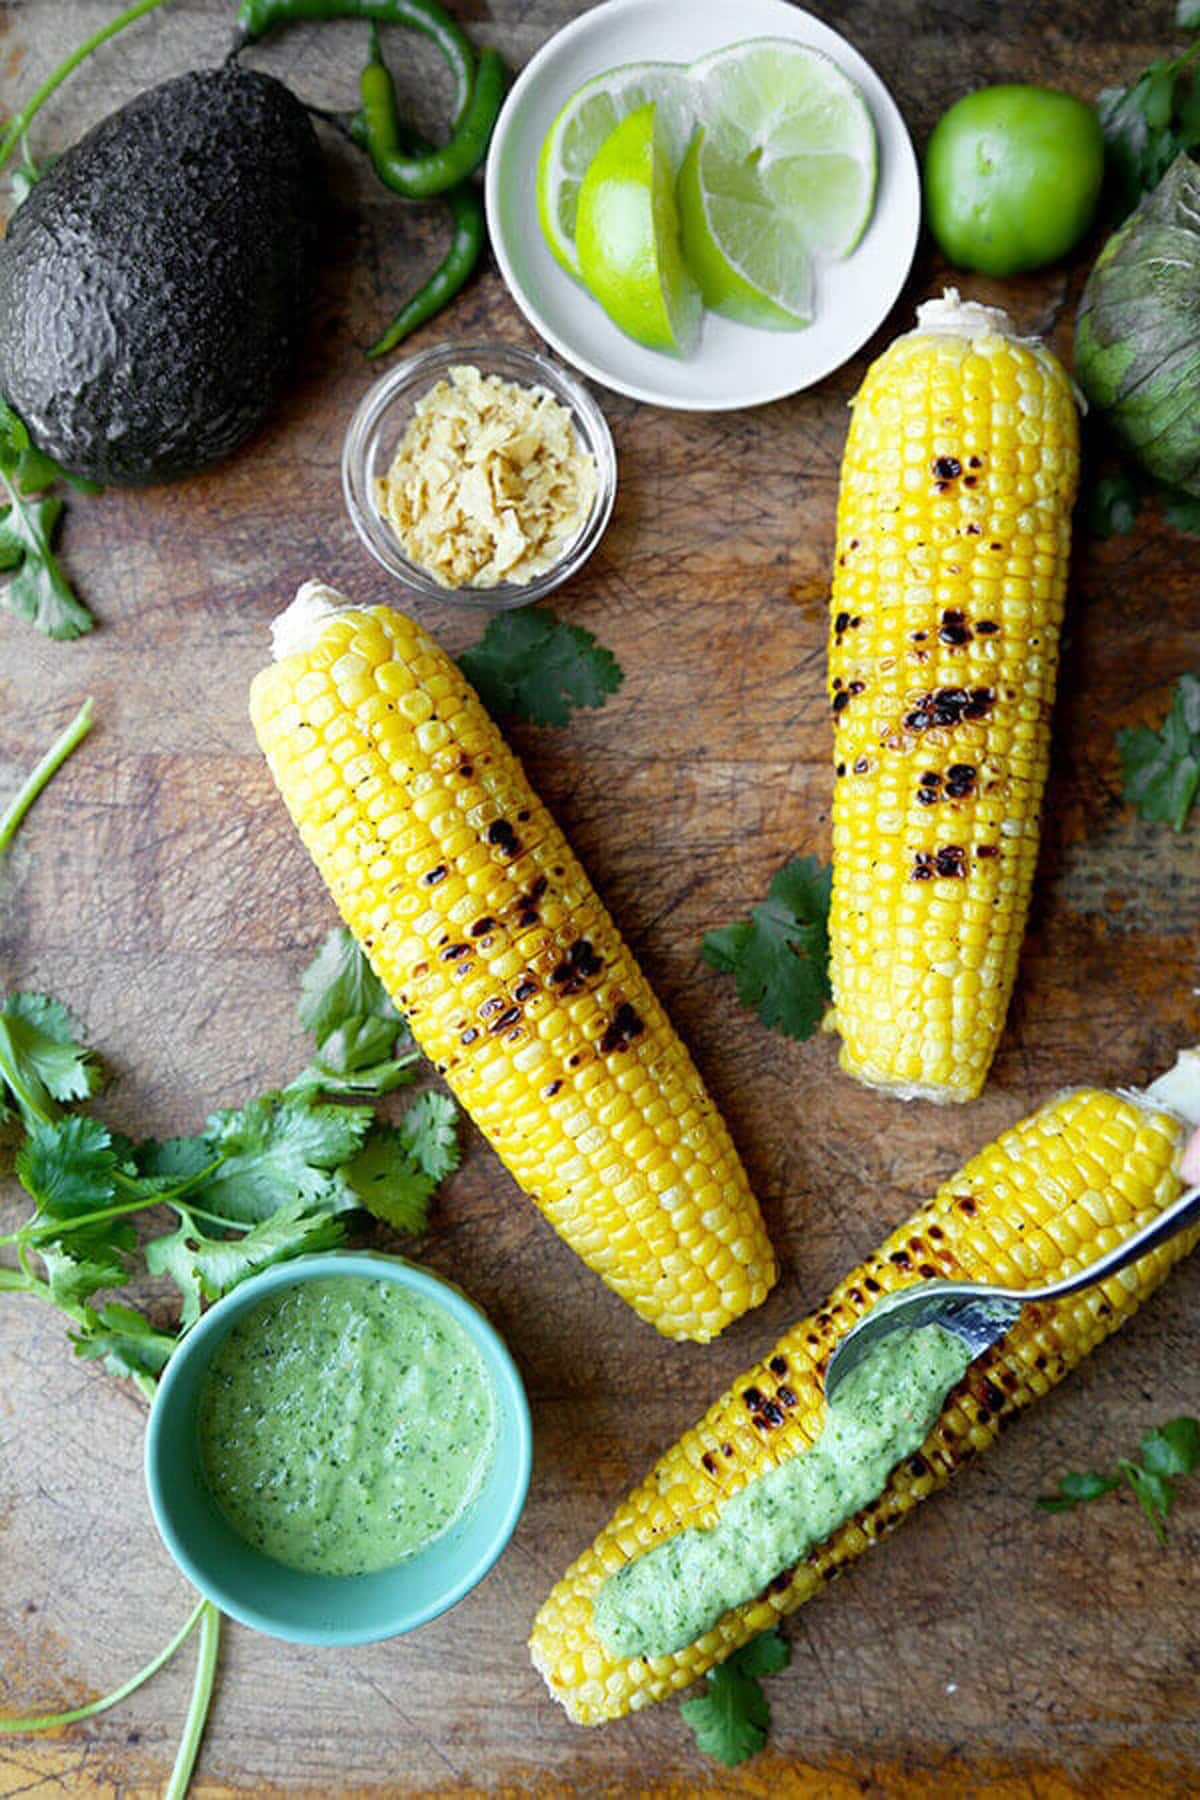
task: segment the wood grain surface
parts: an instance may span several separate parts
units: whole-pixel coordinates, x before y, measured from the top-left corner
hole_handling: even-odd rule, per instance
[[[1182,1795],[1200,1790],[1200,1659],[1195,1628],[1200,1482],[1184,1491],[1163,1550],[1128,1499],[1052,1518],[1032,1506],[1063,1470],[1112,1463],[1153,1422],[1199,1408],[1200,1266],[1185,1267],[1134,1323],[881,1551],[792,1621],[793,1665],[771,1684],[771,1749],[731,1774],[699,1758],[674,1704],[589,1732],[571,1726],[532,1672],[523,1643],[544,1592],[652,1460],[747,1363],[972,1150],[1064,1084],[1145,1081],[1199,1034],[1197,822],[1181,837],[1139,822],[1121,805],[1114,730],[1162,715],[1171,680],[1200,663],[1196,540],[1170,534],[1152,510],[1129,537],[1078,542],[1040,875],[1012,1013],[985,1097],[966,1109],[903,1108],[840,1077],[829,1038],[794,1046],[763,1030],[698,956],[703,931],[744,912],[790,852],[829,853],[830,737],[823,685],[825,606],[845,408],[866,364],[945,274],[924,245],[903,298],[868,352],[812,392],[750,414],[674,416],[601,393],[621,458],[617,513],[597,555],[556,604],[615,651],[627,674],[618,696],[562,731],[519,729],[513,739],[695,1053],[743,1151],[782,1261],[770,1302],[707,1349],[660,1342],[560,1245],[474,1133],[419,1255],[472,1291],[506,1335],[528,1382],[537,1430],[533,1493],[511,1548],[479,1590],[412,1638],[344,1652],[291,1647],[230,1626],[195,1790],[199,1795],[488,1793]],[[267,429],[231,463],[170,487],[70,502],[63,558],[103,624],[93,638],[58,646],[0,614],[0,792],[8,792],[88,692],[96,695],[97,730],[37,805],[0,872],[0,984],[49,989],[80,1014],[114,1076],[99,1110],[133,1134],[179,1131],[292,1075],[306,1054],[294,1007],[300,972],[334,913],[273,791],[246,719],[246,684],[267,653],[267,623],[303,578],[319,574],[371,603],[396,593],[354,538],[339,496],[338,459],[346,420],[375,373],[360,353],[438,245],[439,214],[393,201],[328,139],[338,217],[303,375]],[[156,1651],[192,1602],[149,1521],[140,1472],[144,1406],[117,1381],[73,1360],[58,1318],[21,1299],[0,1306],[0,1711],[65,1708],[103,1692]],[[892,86],[919,146],[942,107],[983,80],[1039,78],[1091,97],[1171,44],[1170,0],[812,0]],[[0,1794],[154,1794],[169,1770],[190,1684],[191,1651],[119,1710],[48,1739],[0,1739]],[[154,80],[221,59],[231,7],[222,0],[178,0],[104,49],[38,120],[34,147],[45,153]],[[14,0],[0,14],[0,68],[6,112],[116,0]],[[363,32],[341,26],[291,31],[253,57],[323,104],[351,103]],[[963,284],[1066,352],[1083,263],[1033,279]],[[580,5],[565,0],[473,0],[456,11],[518,66]],[[532,341],[491,267],[418,341],[485,336]],[[436,66],[398,37],[391,46],[406,103],[432,129],[439,113]],[[472,640],[478,623],[447,604],[424,615],[452,651]],[[20,1210],[5,1184],[0,1219]]]

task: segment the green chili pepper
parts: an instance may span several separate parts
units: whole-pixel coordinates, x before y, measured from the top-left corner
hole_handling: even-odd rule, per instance
[[[386,331],[368,348],[367,355],[373,358],[387,353],[447,304],[467,281],[478,260],[484,240],[484,212],[478,192],[473,182],[464,179],[444,194],[452,215],[452,239],[445,258],[421,288],[402,307]],[[367,148],[378,171],[381,157],[397,156],[406,148],[412,153],[422,154],[426,147],[417,140],[402,143],[393,82],[381,55],[377,29],[372,25],[370,58],[359,78],[363,111],[346,123],[350,137]]]
[[[436,0],[244,0],[236,20],[235,50],[277,25],[302,20],[356,17],[378,24],[396,23],[421,32],[439,47],[449,66],[456,82],[455,123],[450,140],[444,147],[405,152],[399,145],[389,153],[382,150],[372,156],[381,179],[395,191],[409,198],[427,198],[449,189],[481,164],[504,94],[505,70],[497,51],[487,50],[477,59],[471,42]]]
[[[379,137],[372,130],[372,99],[363,93],[363,109],[368,121],[368,146],[377,175],[390,189],[410,198],[426,198],[442,192],[469,176],[482,163],[503,97],[506,77],[503,62],[495,50],[482,51],[470,100],[449,142],[442,149],[428,149],[419,153],[406,153],[401,149],[385,150]],[[378,90],[372,83],[372,95]]]

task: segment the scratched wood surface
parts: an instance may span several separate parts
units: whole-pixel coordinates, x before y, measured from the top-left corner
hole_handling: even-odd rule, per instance
[[[1133,536],[1078,545],[1042,863],[1016,1000],[985,1098],[966,1110],[903,1109],[840,1078],[829,1039],[793,1046],[761,1029],[697,955],[703,930],[743,912],[789,852],[828,851],[829,730],[823,691],[824,621],[838,462],[861,358],[812,392],[753,414],[673,417],[606,394],[622,477],[612,529],[560,607],[614,649],[627,674],[619,695],[563,731],[516,731],[530,770],[650,972],[725,1110],[763,1203],[784,1271],[769,1304],[707,1349],[661,1343],[562,1248],[474,1135],[420,1254],[480,1298],[512,1345],[533,1398],[537,1458],[530,1502],[509,1552],[470,1599],[408,1640],[330,1654],[229,1629],[196,1791],[204,1795],[497,1792],[1184,1794],[1200,1787],[1200,1659],[1194,1631],[1200,1492],[1184,1495],[1162,1550],[1128,1502],[1049,1519],[1031,1503],[1061,1471],[1115,1459],[1155,1420],[1198,1409],[1200,1267],[1185,1268],[1133,1324],[868,1564],[792,1621],[793,1666],[772,1683],[772,1749],[734,1775],[698,1758],[674,1705],[587,1733],[567,1723],[526,1661],[526,1629],[550,1584],[656,1455],[745,1364],[972,1150],[1063,1084],[1147,1080],[1200,1031],[1196,994],[1200,898],[1199,836],[1140,825],[1120,804],[1114,729],[1161,713],[1170,680],[1200,662],[1195,545],[1147,517]],[[0,874],[0,984],[48,988],[80,1014],[114,1075],[101,1110],[131,1132],[168,1133],[289,1077],[306,1052],[293,1010],[299,974],[333,912],[272,791],[245,717],[245,686],[267,652],[266,624],[304,576],[323,575],[370,603],[395,594],[354,538],[340,502],[337,462],[347,416],[374,374],[360,353],[437,243],[437,217],[389,199],[329,143],[337,213],[322,301],[300,380],[266,431],[234,461],[190,482],[70,504],[62,551],[103,626],[79,645],[54,646],[0,614],[0,791],[8,791],[88,691],[96,696],[97,731],[34,811]],[[0,1308],[0,1709],[9,1714],[73,1705],[104,1691],[154,1652],[191,1602],[149,1521],[139,1472],[144,1408],[115,1381],[71,1359],[58,1319],[13,1299]],[[1168,0],[816,2],[891,83],[919,145],[943,105],[981,80],[1039,77],[1087,95],[1138,70],[1170,41]],[[0,1793],[152,1794],[169,1769],[191,1675],[187,1656],[121,1709],[49,1741],[0,1739]],[[142,86],[224,54],[224,0],[180,0],[100,53],[38,122],[36,149],[57,148]],[[0,14],[4,111],[113,7],[110,0],[24,0]],[[341,27],[292,32],[255,57],[317,103],[349,104],[363,34]],[[569,0],[499,0],[458,9],[518,66],[578,7]],[[996,288],[966,284],[1066,350],[1080,267]],[[491,267],[420,340],[529,334]],[[925,247],[878,349],[944,273]],[[432,127],[438,70],[415,52],[401,84]],[[448,605],[427,620],[456,651],[478,627]],[[0,1188],[0,1217],[17,1215],[12,1184]]]

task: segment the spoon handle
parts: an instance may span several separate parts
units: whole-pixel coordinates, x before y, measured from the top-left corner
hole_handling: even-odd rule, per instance
[[[1115,1247],[1102,1257],[1088,1264],[1063,1280],[1036,1292],[1030,1291],[1026,1296],[1029,1300],[1058,1298],[1092,1286],[1134,1262],[1194,1223],[1200,1222],[1200,1185],[1189,1189],[1141,1230]]]

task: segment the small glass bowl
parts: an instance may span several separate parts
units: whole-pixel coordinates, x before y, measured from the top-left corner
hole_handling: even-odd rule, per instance
[[[608,525],[616,494],[616,455],[606,419],[588,390],[567,371],[540,353],[500,343],[458,343],[419,353],[399,363],[368,390],[351,420],[343,448],[342,480],[345,503],[358,536],[377,561],[423,598],[495,610],[517,608],[542,598],[576,573],[586,561]],[[582,446],[596,464],[596,490],[589,515],[552,566],[526,583],[505,582],[489,587],[445,587],[403,551],[393,529],[381,513],[376,497],[376,482],[387,473],[419,399],[454,367],[466,364],[525,386],[543,387],[570,411]]]

